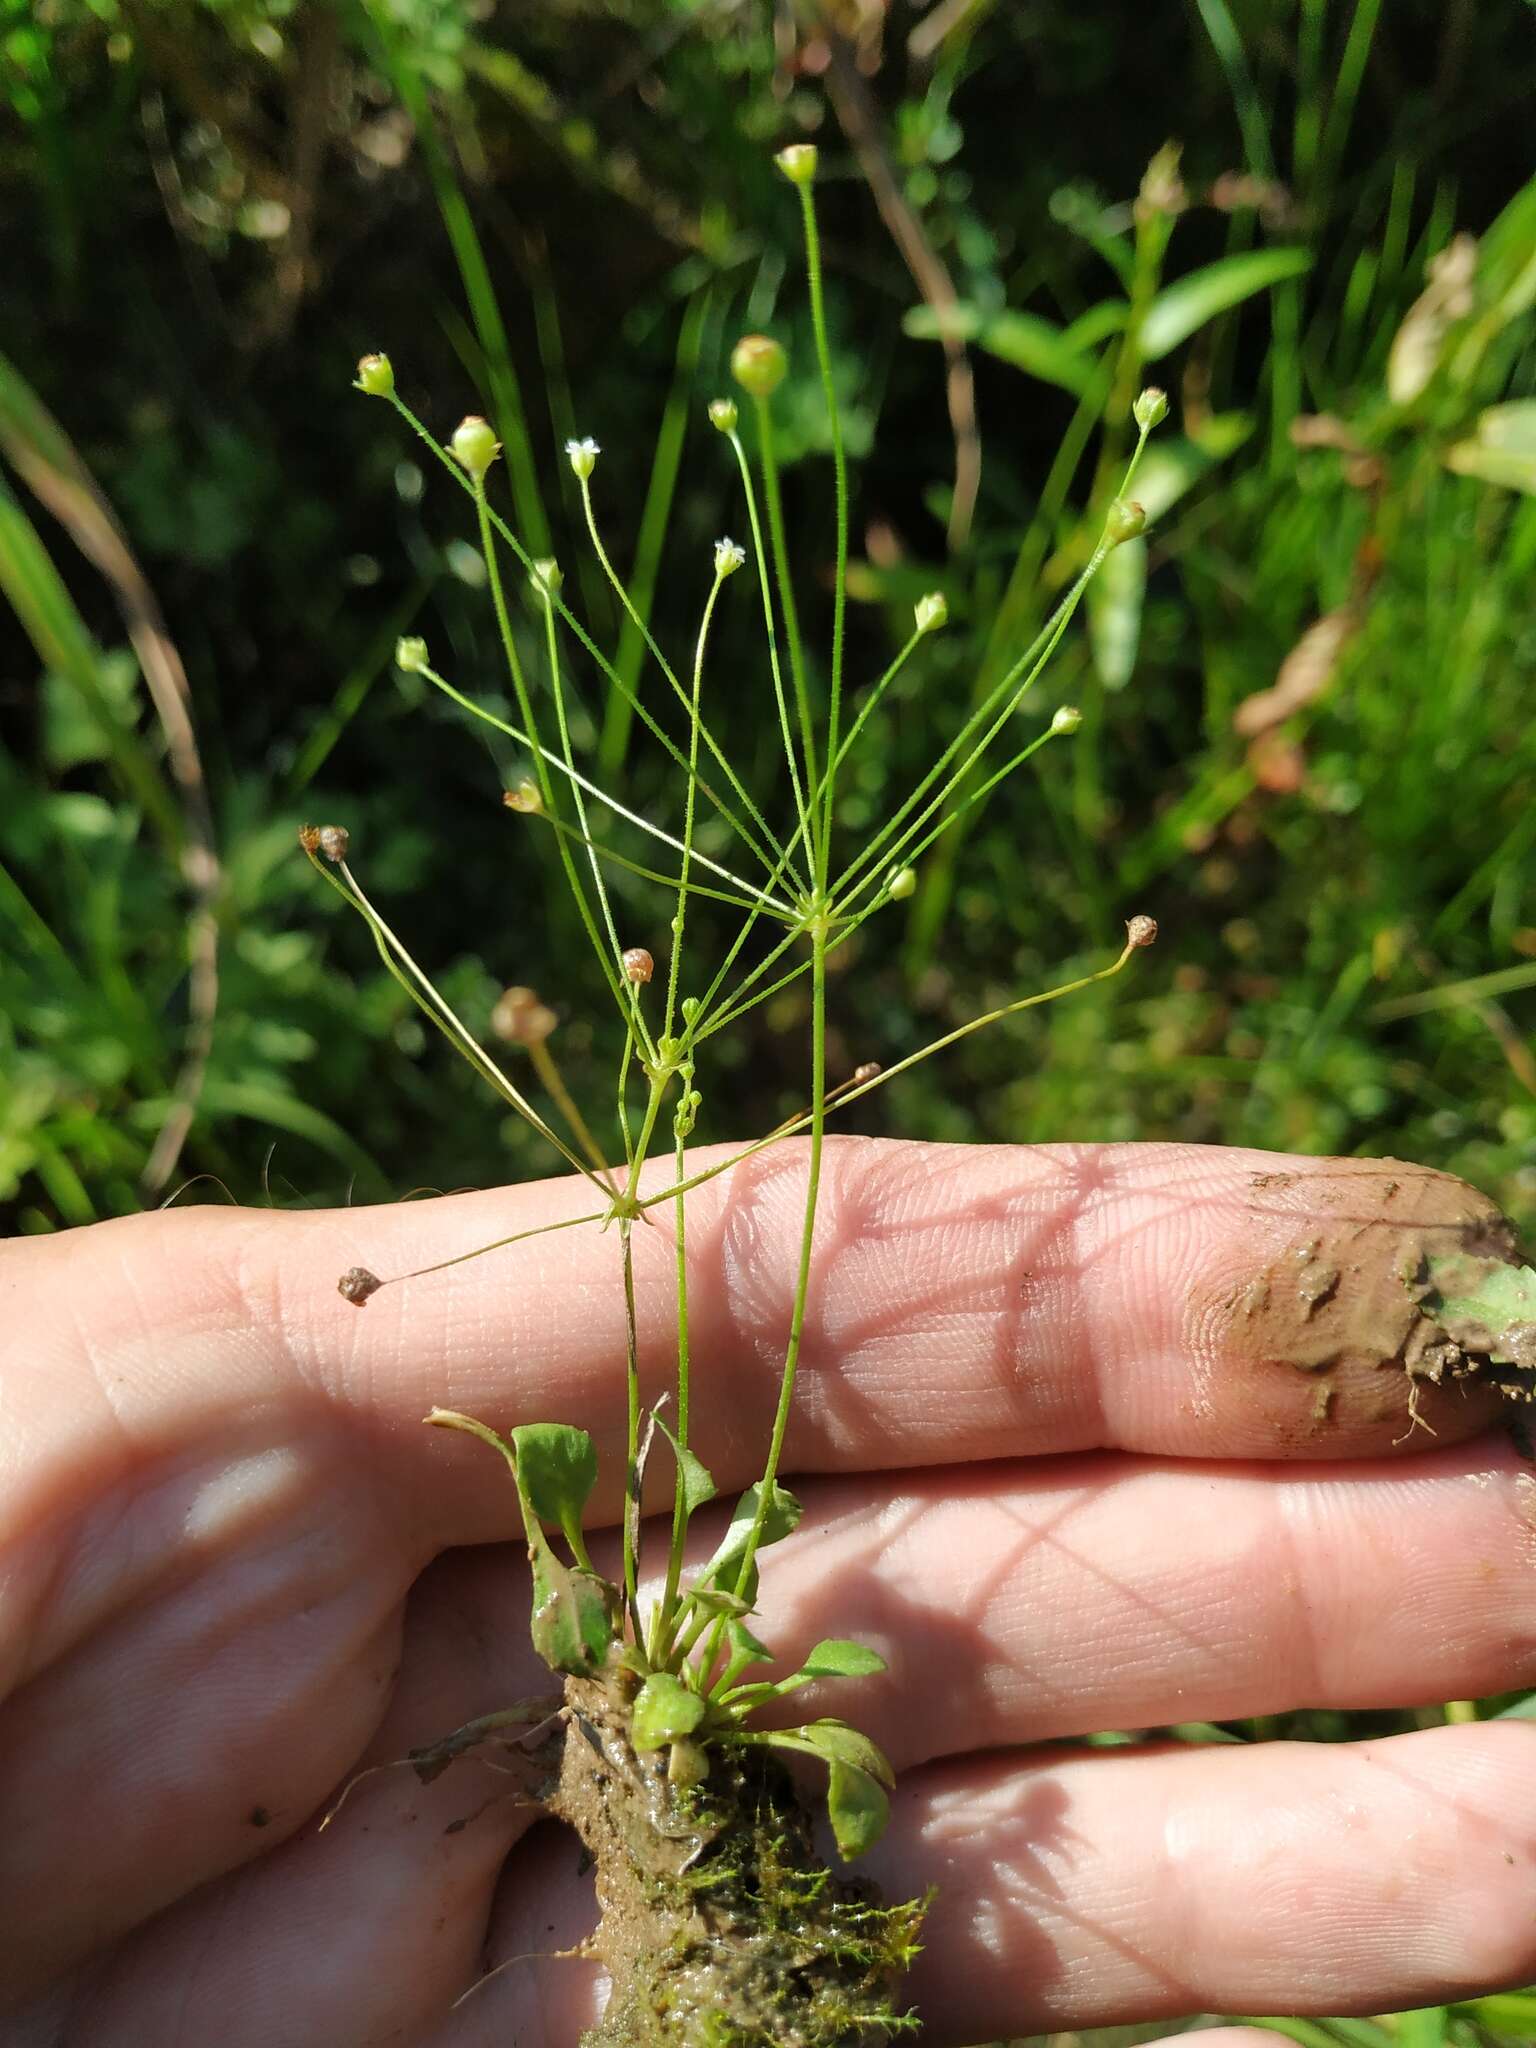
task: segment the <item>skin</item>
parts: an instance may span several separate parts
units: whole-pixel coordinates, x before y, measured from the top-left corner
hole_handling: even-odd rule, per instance
[[[1472,1403],[1395,1449],[1402,1421],[1362,1425],[1323,1462],[1268,1455],[1224,1376],[1219,1302],[1305,1223],[1305,1179],[1276,1214],[1253,1198],[1254,1172],[1308,1163],[1190,1147],[957,1148],[842,1140],[830,1146],[802,1382],[785,1468],[807,1509],[796,1540],[764,1555],[762,1628],[787,1658],[828,1632],[873,1642],[890,1660],[886,1677],[797,1696],[795,1718],[845,1713],[886,1746],[903,1777],[874,1872],[894,1893],[941,1887],[911,1987],[935,2044],[1199,2012],[1369,2012],[1428,2004],[1536,1977],[1536,1727],[1458,1725],[1345,1746],[1071,1748],[1084,1731],[1317,1707],[1378,1708],[1536,1685],[1535,1484],[1518,1457]],[[572,1420],[597,1436],[611,1521],[623,1443],[622,1328],[614,1241],[589,1228],[542,1238],[384,1291],[359,1311],[334,1291],[349,1265],[390,1275],[590,1205],[586,1188],[551,1184],[331,1214],[175,1209],[0,1248],[0,2024],[8,2048],[460,2047],[571,2041],[601,1995],[591,1964],[547,1959],[591,1925],[574,1846],[475,1760],[423,1788],[404,1770],[369,1777],[323,1834],[315,1819],[352,1773],[550,1684],[527,1644],[527,1586],[506,1473],[480,1445],[419,1426],[434,1401],[492,1421]],[[696,1445],[725,1491],[756,1475],[788,1316],[805,1154],[780,1147],[690,1198]],[[665,1386],[671,1308],[671,1222],[636,1233],[646,1389]],[[1238,2030],[1201,2035],[1206,2048],[1274,2038]],[[485,1967],[528,1954],[457,2008]]]

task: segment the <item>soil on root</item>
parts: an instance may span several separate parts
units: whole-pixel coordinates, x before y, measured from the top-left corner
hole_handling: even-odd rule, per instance
[[[896,2000],[900,1979],[914,1955],[923,1902],[884,1906],[869,1886],[831,1873],[816,1853],[810,1821],[787,1773],[759,1747],[712,1749],[710,1775],[700,1787],[678,1793],[667,1783],[666,1754],[639,1755],[630,1741],[627,1675],[613,1672],[594,1679],[569,1678],[555,1781],[545,1794],[547,1809],[576,1829],[592,1859],[601,1921],[587,1948],[611,1974],[612,1990],[603,2020],[583,2037],[584,2048],[882,2048],[910,2027]]]
[[[1536,1353],[1527,1368],[1492,1361],[1497,1336],[1444,1312],[1430,1270],[1453,1255],[1471,1270],[1521,1262],[1515,1231],[1489,1199],[1452,1176],[1397,1161],[1332,1161],[1253,1176],[1249,1208],[1272,1242],[1276,1219],[1295,1219],[1279,1250],[1219,1305],[1224,1375],[1245,1381],[1277,1441],[1331,1456],[1426,1441],[1423,1430],[1452,1441],[1468,1437],[1497,1416],[1505,1399],[1528,1400],[1536,1386]]]

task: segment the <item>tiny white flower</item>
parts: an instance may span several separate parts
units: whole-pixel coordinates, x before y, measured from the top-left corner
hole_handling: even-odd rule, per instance
[[[573,472],[580,480],[585,480],[591,476],[600,452],[599,444],[591,437],[566,441],[565,450]]]
[[[714,562],[716,576],[722,579],[732,574],[742,566],[745,560],[745,551],[740,545],[727,537],[722,537],[715,543]]]

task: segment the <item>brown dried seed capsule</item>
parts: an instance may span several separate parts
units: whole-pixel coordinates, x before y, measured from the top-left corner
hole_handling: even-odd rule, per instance
[[[527,987],[513,986],[505,990],[493,1008],[491,1022],[493,1031],[506,1042],[528,1046],[543,1043],[558,1025],[555,1013],[539,999],[535,991]]]
[[[348,1302],[360,1307],[385,1284],[380,1278],[365,1268],[359,1267],[347,1270],[338,1282],[338,1291]]]
[[[302,849],[308,854],[313,855],[320,850],[321,839],[320,828],[306,823],[299,828],[298,837]]]
[[[345,860],[349,851],[350,837],[348,828],[337,825],[326,825],[319,828],[317,838],[319,848],[326,858],[336,864]]]
[[[1133,948],[1143,948],[1151,946],[1156,940],[1158,933],[1158,924],[1151,916],[1139,914],[1128,920],[1126,925],[1127,943]]]
[[[880,1063],[872,1061],[863,1063],[856,1067],[851,1078],[852,1083],[860,1085],[865,1084],[877,1078],[882,1071]]]
[[[626,978],[631,984],[639,985],[649,984],[654,972],[654,958],[648,950],[637,946],[625,950],[622,956],[622,967]]]

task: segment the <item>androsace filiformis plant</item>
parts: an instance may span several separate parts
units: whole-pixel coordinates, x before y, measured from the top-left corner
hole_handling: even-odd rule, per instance
[[[896,1992],[921,1919],[921,1903],[888,1907],[822,1868],[775,1751],[820,1764],[832,1837],[845,1862],[868,1850],[887,1824],[891,1767],[873,1742],[840,1717],[764,1727],[761,1712],[814,1681],[857,1678],[884,1668],[875,1651],[844,1638],[820,1642],[797,1671],[773,1677],[774,1650],[754,1632],[760,1550],[791,1535],[801,1510],[779,1477],[806,1321],[827,1115],[971,1031],[1114,974],[1156,934],[1150,918],[1132,917],[1121,953],[1094,974],[1002,1004],[888,1069],[865,1065],[838,1082],[828,1075],[828,961],[874,914],[911,893],[917,860],[973,804],[1079,722],[1066,706],[1020,745],[1003,739],[1107,554],[1144,524],[1127,488],[1167,401],[1149,389],[1136,404],[1137,446],[1088,564],[1043,629],[941,748],[923,778],[859,844],[844,845],[837,805],[852,759],[897,677],[947,618],[942,594],[925,596],[890,667],[855,699],[844,683],[850,487],[828,350],[811,147],[794,146],[776,159],[800,199],[812,329],[829,422],[836,511],[830,642],[820,659],[806,646],[790,571],[773,438],[773,397],[787,367],[781,345],[760,334],[738,342],[731,364],[751,417],[723,397],[708,412],[725,445],[746,543],[718,541],[690,658],[674,667],[631,599],[604,546],[592,485],[602,451],[591,438],[567,444],[591,548],[681,710],[681,736],[635,696],[565,600],[558,565],[531,557],[489,498],[499,447],[489,423],[471,416],[441,445],[400,399],[387,357],[364,357],[357,386],[389,403],[469,495],[518,722],[498,718],[435,669],[422,640],[402,641],[397,659],[518,747],[524,764],[503,801],[555,837],[560,864],[624,1034],[615,1085],[617,1152],[611,1158],[565,1087],[548,1045],[555,1017],[530,989],[509,989],[496,1010],[498,1035],[526,1049],[552,1112],[546,1115],[462,1023],[357,882],[342,827],[305,828],[309,857],[366,921],[385,962],[447,1039],[593,1190],[590,1212],[552,1227],[610,1229],[627,1314],[625,1500],[616,1579],[595,1568],[583,1524],[598,1463],[588,1434],[558,1420],[507,1429],[439,1408],[427,1420],[478,1437],[506,1458],[521,1510],[532,1572],[534,1645],[565,1686],[562,1701],[509,1707],[415,1755],[424,1776],[479,1742],[501,1742],[543,1775],[537,1795],[581,1832],[594,1858],[603,1923],[593,1945],[615,1980],[600,2042],[876,2044],[907,2025]],[[760,1469],[707,1562],[687,1569],[690,1522],[717,1490],[693,1447],[688,1255],[688,1196],[704,1182],[797,1132],[807,1134],[804,1216],[778,1398]],[[691,1170],[687,1156],[713,1040],[801,975],[811,977],[809,1107],[727,1158]],[[707,678],[712,623],[738,576],[762,615],[762,676],[782,745],[787,803],[755,798],[710,729]],[[572,742],[571,673],[585,663],[606,678],[680,770],[681,814],[661,823],[627,806],[584,771]],[[675,1249],[675,1376],[668,1415],[642,1404],[634,1274],[634,1230],[650,1219],[669,1222]],[[640,1481],[660,1438],[676,1475],[659,1593],[642,1599]],[[613,862],[657,886],[671,904],[663,961],[620,926],[604,870]],[[740,911],[739,930],[718,960],[697,957],[690,907],[704,896]],[[540,626],[541,672],[532,673],[511,622],[510,557]],[[723,820],[737,851],[729,862],[700,848],[701,812]],[[642,1194],[641,1171],[666,1141],[673,1154],[668,1185]],[[359,1307],[387,1281],[357,1268],[339,1284]]]

